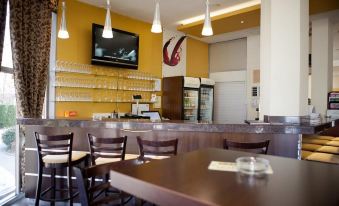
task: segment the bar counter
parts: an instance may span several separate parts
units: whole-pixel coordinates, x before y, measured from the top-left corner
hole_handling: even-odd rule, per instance
[[[162,131],[185,132],[226,133],[243,133],[266,134],[314,134],[332,126],[332,125],[335,120],[328,119],[318,124],[303,123],[299,124],[280,124],[276,123],[268,124],[258,124],[252,125],[244,123],[213,122],[199,121],[153,121],[142,119],[138,120],[124,119],[117,119],[115,120],[111,119],[101,120],[81,119],[77,120],[65,119],[18,119],[17,123],[20,125],[32,126],[55,127],[61,127],[93,128],[118,129],[128,131]]]
[[[73,151],[84,151],[89,152],[89,146],[87,136],[88,133],[101,137],[113,137],[128,136],[127,143],[126,153],[134,154],[138,154],[137,135],[147,139],[156,140],[166,140],[175,138],[179,138],[178,149],[178,153],[184,153],[206,148],[223,148],[223,139],[242,142],[255,142],[259,141],[270,140],[268,154],[280,156],[300,159],[300,155],[302,135],[311,135],[328,129],[336,125],[337,121],[329,120],[313,125],[308,123],[296,124],[273,124],[251,125],[244,123],[195,122],[179,121],[163,121],[153,122],[149,120],[126,120],[128,119],[94,121],[89,119],[74,120],[64,119],[17,119],[20,142],[23,151],[20,155],[21,166],[22,184],[23,189],[27,197],[34,197],[37,177],[37,156],[34,132],[52,135],[74,132],[73,147]],[[59,178],[63,178],[62,174]]]

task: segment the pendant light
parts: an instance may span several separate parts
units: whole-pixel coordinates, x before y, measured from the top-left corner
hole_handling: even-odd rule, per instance
[[[68,39],[69,38],[69,34],[67,30],[66,23],[66,15],[65,17],[66,6],[64,0],[62,3],[62,16],[61,21],[60,28],[58,32],[58,38],[64,39]]]
[[[151,30],[152,33],[162,33],[162,29],[160,17],[160,9],[159,0],[156,0],[156,4],[154,16],[153,22]]]
[[[113,33],[111,24],[110,7],[110,0],[107,0],[107,9],[105,23],[104,29],[102,35],[103,38],[113,38]]]
[[[202,33],[203,36],[212,36],[213,34],[213,30],[211,24],[210,10],[209,7],[209,0],[206,0],[206,8],[205,19],[203,28]]]

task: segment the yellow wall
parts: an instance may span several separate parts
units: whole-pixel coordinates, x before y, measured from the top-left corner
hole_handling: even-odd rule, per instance
[[[85,4],[75,0],[66,0],[66,8],[67,29],[71,38],[65,40],[57,39],[57,60],[69,61],[84,64],[91,64],[91,37],[92,23],[103,25],[105,20],[106,13],[104,9]],[[151,28],[151,24],[140,21],[111,12],[112,27],[122,30],[139,34],[139,64],[138,71],[152,74],[161,79],[162,71],[162,34],[154,34],[150,32]],[[90,118],[93,113],[108,113],[119,109],[120,112],[130,112],[131,108],[131,103],[118,103],[118,109],[116,103],[110,103],[56,102],[56,116],[60,118],[64,116],[64,111],[77,111],[79,115],[75,118]],[[187,76],[204,77],[208,77],[208,48],[207,44],[188,38],[187,43]],[[60,24],[61,10],[60,3],[58,14],[58,28]],[[122,69],[121,71],[134,71]]]
[[[105,20],[105,10],[97,7],[92,6],[73,0],[66,0],[67,12],[66,14],[68,31],[70,35],[70,39],[64,40],[58,39],[57,44],[57,60],[66,60],[73,61],[80,63],[90,64],[91,58],[91,44],[92,40],[91,37],[92,23],[103,25]],[[140,45],[139,50],[139,71],[151,73],[161,78],[162,52],[162,34],[154,34],[150,32],[151,28],[150,24],[113,13],[111,13],[112,27],[130,32],[139,34]],[[60,7],[59,9],[59,14],[61,14]],[[60,20],[60,15],[58,15]]]
[[[209,69],[208,71],[209,65],[209,49],[208,44],[194,39],[192,38],[187,38],[187,57],[186,61],[187,66],[186,70],[187,72],[187,76],[194,77],[203,77],[208,78],[209,74]]]
[[[105,10],[73,0],[66,0],[67,9],[66,10],[67,26],[70,37],[68,40],[57,39],[57,60],[63,60],[85,64],[90,64],[91,60],[91,37],[92,23],[95,23],[103,25],[105,20]],[[112,23],[112,27],[130,32],[139,34],[140,47],[139,48],[139,64],[138,71],[149,73],[159,78],[161,77],[162,55],[162,34],[154,34],[150,32],[151,28],[150,24],[113,13],[111,13]],[[63,117],[65,111],[77,111],[78,115],[77,118],[90,118],[93,113],[108,113],[119,109],[120,112],[130,112],[131,106],[129,103],[119,103],[117,108],[115,103],[91,103],[79,102],[75,103],[71,102],[58,102],[56,105],[56,117]],[[59,13],[61,15],[61,8],[59,7]],[[59,15],[58,26],[60,22],[60,15]],[[125,69],[121,71],[131,71]]]

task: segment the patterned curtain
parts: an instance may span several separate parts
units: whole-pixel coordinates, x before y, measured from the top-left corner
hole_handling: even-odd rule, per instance
[[[7,4],[8,0],[1,0],[0,3],[0,65],[2,61],[3,46],[4,40],[4,38],[6,22]]]
[[[49,0],[50,2],[50,7],[54,13],[55,12],[56,12],[58,8],[58,1],[60,0]]]
[[[10,0],[10,17],[11,40],[13,57],[14,77],[16,92],[17,106],[20,117],[27,118],[41,118],[42,114],[45,94],[47,86],[47,81],[49,64],[50,50],[51,26],[51,13],[53,9],[51,6],[51,0]]]

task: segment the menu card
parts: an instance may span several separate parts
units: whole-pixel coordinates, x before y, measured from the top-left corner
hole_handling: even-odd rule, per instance
[[[215,161],[211,161],[211,162],[208,167],[209,170],[222,171],[234,172],[238,172],[238,170],[235,162],[225,162]],[[270,165],[268,169],[266,172],[266,174],[273,174],[273,171]]]

